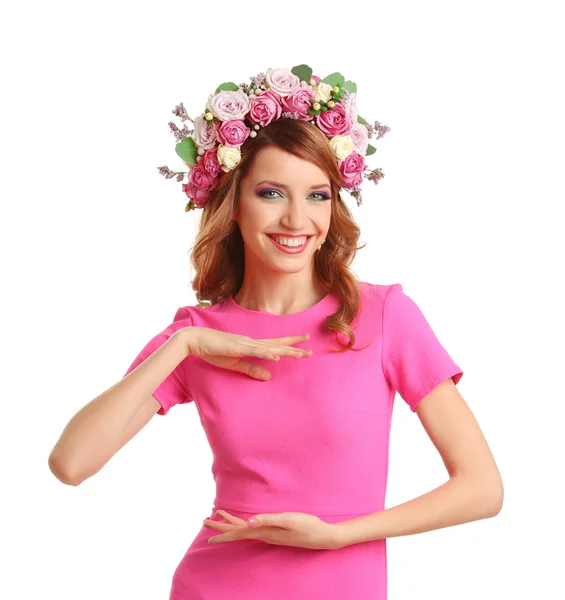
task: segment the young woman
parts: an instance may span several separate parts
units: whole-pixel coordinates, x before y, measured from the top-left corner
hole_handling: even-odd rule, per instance
[[[358,281],[348,268],[358,248],[359,230],[339,192],[349,176],[340,155],[315,114],[333,110],[318,79],[310,79],[308,110],[296,111],[304,118],[282,118],[273,102],[288,108],[290,94],[275,96],[282,86],[279,72],[270,70],[249,105],[243,102],[244,119],[222,132],[222,113],[212,101],[213,123],[193,133],[197,148],[208,145],[191,164],[193,169],[183,189],[191,199],[188,208],[204,209],[192,256],[198,305],[179,307],[173,322],[146,344],[120,381],[89,403],[70,420],[50,456],[50,469],[63,482],[76,486],[95,473],[156,414],[166,415],[174,405],[195,402],[214,456],[212,469],[217,488],[213,508],[173,575],[170,600],[268,599],[273,600],[385,600],[387,596],[386,539],[490,517],[501,511],[503,489],[499,471],[478,425],[456,386],[464,373],[441,344],[419,308],[398,283],[387,285]],[[394,398],[397,391],[422,423],[446,465],[450,480],[421,497],[385,510],[390,425]],[[352,116],[346,112],[345,124],[338,135],[351,137]],[[368,145],[354,143],[358,157]]]

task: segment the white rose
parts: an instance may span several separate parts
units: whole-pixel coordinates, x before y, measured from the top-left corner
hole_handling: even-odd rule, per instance
[[[320,82],[317,86],[314,86],[314,90],[315,96],[316,101],[320,101],[327,102],[331,97],[331,93],[334,87],[325,83]]]
[[[217,150],[217,158],[224,172],[230,171],[240,162],[241,158],[241,152],[239,147],[232,147],[220,144]]]
[[[338,161],[342,161],[353,152],[354,147],[354,143],[352,137],[348,135],[337,135],[330,139],[329,143],[333,150],[335,156]]]

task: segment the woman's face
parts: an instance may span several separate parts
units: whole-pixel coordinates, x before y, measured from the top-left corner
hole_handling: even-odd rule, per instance
[[[318,247],[325,239],[330,225],[331,205],[331,190],[329,178],[319,167],[284,151],[275,146],[268,146],[259,151],[250,170],[240,183],[240,194],[239,213],[236,219],[244,241],[246,257],[246,266],[258,262],[275,270],[286,272],[298,272],[308,265]],[[304,242],[298,247],[280,246],[274,239],[290,240],[289,236],[299,236],[298,242]]]

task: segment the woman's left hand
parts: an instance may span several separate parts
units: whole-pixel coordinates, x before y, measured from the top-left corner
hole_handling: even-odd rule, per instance
[[[251,519],[246,521],[230,514],[223,510],[217,510],[216,514],[227,521],[227,523],[206,519],[203,525],[224,532],[208,539],[208,543],[217,543],[228,542],[246,539],[260,540],[270,544],[292,546],[313,549],[338,549],[346,545],[342,542],[340,532],[336,525],[327,523],[315,516],[306,513],[292,512],[286,512],[275,514],[259,514],[252,517],[258,521],[255,526],[250,525]]]

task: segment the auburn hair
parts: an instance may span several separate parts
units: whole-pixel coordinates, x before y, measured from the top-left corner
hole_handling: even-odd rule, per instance
[[[233,220],[238,211],[239,199],[239,183],[249,170],[257,153],[264,147],[274,145],[285,151],[314,164],[327,174],[331,187],[331,219],[325,242],[313,255],[315,277],[330,292],[334,293],[340,300],[340,307],[334,314],[327,316],[327,328],[336,333],[341,332],[349,338],[349,342],[334,351],[350,350],[355,343],[355,335],[350,325],[358,312],[360,301],[359,281],[349,267],[359,249],[365,246],[358,246],[360,230],[347,206],[340,197],[341,175],[334,153],[325,134],[312,122],[285,118],[281,118],[260,129],[254,138],[248,137],[241,148],[242,159],[235,168],[220,175],[217,186],[212,191],[202,212],[190,260],[196,274],[191,282],[200,307],[207,307],[236,294],[243,282],[244,270],[244,244],[237,222]]]

